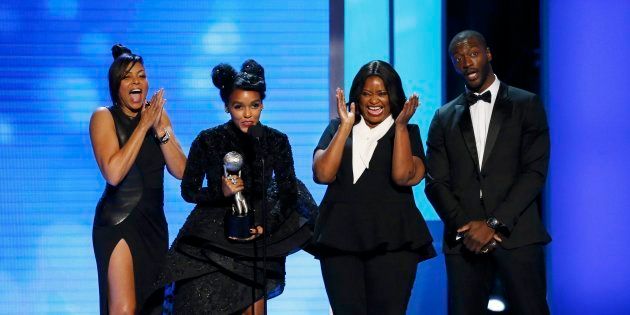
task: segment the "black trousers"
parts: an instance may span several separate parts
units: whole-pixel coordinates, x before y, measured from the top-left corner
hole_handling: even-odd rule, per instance
[[[320,262],[325,286],[334,315],[361,315],[365,314],[394,315],[404,315],[406,310],[415,278],[419,258],[419,254],[409,251],[398,251],[375,254],[357,255],[342,254],[320,258]]]
[[[487,306],[489,297],[497,275],[505,287],[507,310],[511,314],[525,314],[530,315],[549,314],[549,309],[546,298],[546,285],[544,251],[542,245],[536,244],[508,250],[499,247],[487,254],[475,254],[471,252],[465,252],[461,254],[451,254],[445,255],[448,283],[448,315],[475,315],[487,314]]]

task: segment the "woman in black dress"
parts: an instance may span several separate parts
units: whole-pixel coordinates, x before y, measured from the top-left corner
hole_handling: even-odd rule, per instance
[[[256,314],[263,314],[265,292],[268,299],[280,295],[284,287],[285,257],[298,249],[310,239],[311,231],[306,223],[310,213],[316,210],[316,205],[308,192],[295,176],[291,149],[287,135],[259,123],[266,91],[263,68],[253,60],[247,60],[238,74],[230,65],[220,64],[212,70],[213,84],[218,87],[230,120],[224,124],[202,131],[192,143],[181,187],[183,199],[196,204],[169,251],[165,270],[158,286],[163,286],[175,281],[173,308],[174,314],[250,314],[254,308]],[[224,219],[232,210],[234,195],[240,191],[254,211],[254,222],[249,241],[233,241],[226,236]],[[224,176],[224,155],[233,151],[240,153],[244,161],[240,175]],[[258,138],[248,135],[248,131],[256,125],[262,126],[262,134]],[[263,230],[263,193],[267,194],[265,207],[267,228]],[[266,242],[266,258],[263,262],[263,247]],[[266,281],[266,291],[261,290]],[[263,271],[267,277],[264,282]]]
[[[319,183],[329,184],[320,207],[313,238],[318,250],[325,285],[334,315],[355,314],[404,314],[415,278],[417,263],[435,255],[430,234],[424,221],[415,204],[411,187],[419,183],[424,176],[424,156],[418,126],[407,123],[418,107],[418,98],[415,94],[406,100],[400,78],[394,69],[385,61],[372,61],[362,67],[354,78],[350,92],[350,111],[345,104],[343,90],[337,89],[337,103],[339,119],[333,120],[324,132],[314,153],[313,164],[314,179]]]
[[[113,106],[99,108],[93,113],[90,123],[90,135],[94,154],[100,170],[107,183],[105,191],[96,208],[93,229],[93,245],[97,264],[99,285],[100,314],[126,314],[159,312],[161,300],[157,295],[155,300],[147,301],[168,249],[168,231],[163,209],[163,181],[165,164],[171,174],[180,180],[183,175],[186,158],[175,136],[169,119],[163,107],[166,101],[161,89],[153,95],[150,103],[145,102],[149,87],[142,57],[133,53],[127,48],[119,44],[111,48],[114,60],[109,69],[109,88]]]

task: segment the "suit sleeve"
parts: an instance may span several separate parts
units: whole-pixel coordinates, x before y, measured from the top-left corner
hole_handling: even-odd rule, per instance
[[[430,126],[427,142],[427,147],[426,166],[427,170],[426,177],[425,192],[429,200],[440,217],[445,224],[447,230],[453,231],[468,223],[470,220],[466,214],[453,193],[451,188],[449,158],[446,151],[444,131],[440,121],[439,108],[435,114]]]
[[[520,172],[505,198],[497,207],[492,214],[511,232],[514,226],[525,209],[534,201],[541,191],[546,179],[550,153],[550,147],[549,130],[545,113],[544,108],[538,96],[533,96],[530,102],[524,112],[524,118],[521,139]]]

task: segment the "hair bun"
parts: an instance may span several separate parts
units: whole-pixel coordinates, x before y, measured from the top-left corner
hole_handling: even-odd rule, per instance
[[[231,87],[237,74],[236,70],[230,65],[225,63],[221,63],[213,68],[212,73],[212,81],[215,86],[221,90]]]
[[[132,53],[130,49],[119,43],[118,43],[111,47],[111,49],[113,58],[116,59],[121,55],[124,54],[129,54],[131,55]]]
[[[261,97],[261,101],[265,97],[266,85],[264,77],[264,70],[262,66],[252,59],[244,61],[241,70],[238,74],[233,67],[226,63],[222,63],[216,66],[212,70],[212,79],[213,83],[220,91],[221,98],[226,106],[228,105],[230,95],[235,89],[239,89],[259,92]]]
[[[242,64],[241,71],[251,75],[254,75],[260,77],[260,79],[264,80],[264,69],[259,63],[252,59],[248,59]]]

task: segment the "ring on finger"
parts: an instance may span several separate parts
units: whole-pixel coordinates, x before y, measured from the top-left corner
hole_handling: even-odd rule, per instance
[[[231,177],[230,179],[233,185],[236,185],[237,183],[237,179],[235,177]]]

